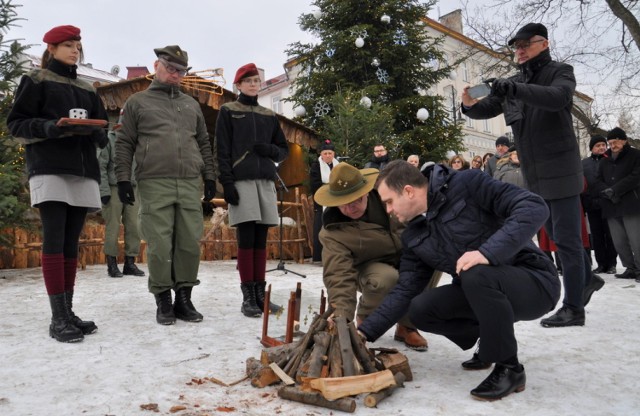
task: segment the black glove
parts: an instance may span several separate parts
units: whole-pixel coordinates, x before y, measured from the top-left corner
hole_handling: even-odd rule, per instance
[[[509,79],[504,79],[500,78],[494,80],[491,84],[491,94],[497,97],[501,98],[506,97],[511,98],[515,96],[516,88],[516,84],[513,80]]]
[[[102,196],[101,199],[102,205],[106,205],[110,202],[111,196],[109,195],[105,195],[107,196]]]
[[[98,147],[102,149],[105,148],[109,141],[107,135],[103,129],[95,129],[91,134],[91,139]]]
[[[620,197],[616,195],[613,189],[609,188],[607,188],[600,192],[601,196],[606,199],[610,200],[611,202],[615,204],[619,202],[620,201]]]
[[[255,143],[253,147],[253,151],[257,154],[261,156],[267,157],[271,157],[271,156],[273,152],[273,147],[271,144],[263,143]]]
[[[211,180],[205,180],[204,183],[204,201],[210,201],[214,198],[216,191],[216,186],[215,181]]]
[[[64,132],[61,128],[56,125],[56,121],[54,120],[49,120],[43,123],[43,131],[46,138],[57,138],[61,136]]]
[[[239,201],[240,198],[237,190],[234,184],[230,183],[228,184],[223,185],[224,191],[224,199],[228,204],[233,205],[238,205]]]
[[[124,204],[134,205],[135,200],[134,191],[131,182],[127,181],[117,182],[118,190],[118,194],[120,201]]]

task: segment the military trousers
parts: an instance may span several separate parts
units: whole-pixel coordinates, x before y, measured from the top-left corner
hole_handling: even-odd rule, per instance
[[[136,197],[135,205],[123,204],[119,199],[117,186],[110,186],[111,197],[108,203],[102,206],[102,216],[105,222],[105,228],[104,251],[105,255],[117,257],[119,252],[119,241],[120,224],[123,223],[124,233],[124,252],[125,256],[135,257],[139,256],[140,246],[139,219],[139,198]]]
[[[178,290],[182,287],[189,287],[199,284],[197,277],[200,259],[200,241],[204,227],[201,200],[201,178],[152,178],[138,181],[138,194],[140,198],[140,215],[141,235],[147,243],[147,261],[149,273],[149,291],[155,295],[170,289]]]

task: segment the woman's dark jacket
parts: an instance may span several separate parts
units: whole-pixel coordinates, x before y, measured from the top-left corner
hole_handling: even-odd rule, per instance
[[[288,145],[276,115],[273,111],[259,105],[256,97],[249,97],[241,93],[237,101],[225,104],[220,109],[216,125],[216,144],[219,174],[218,179],[223,185],[242,180],[265,179],[276,180],[276,167],[274,162],[282,162],[288,155]],[[267,156],[261,156],[254,151],[254,146],[257,143],[271,144],[271,154]]]
[[[423,291],[435,270],[440,270],[453,276],[453,284],[459,284],[459,277],[456,273],[456,262],[465,252],[479,250],[487,259],[491,265],[513,265],[529,269],[544,289],[555,307],[560,295],[560,283],[554,265],[533,242],[532,238],[546,220],[549,213],[545,201],[539,196],[519,187],[494,180],[479,170],[456,171],[437,164],[430,178],[427,213],[411,220],[402,235],[403,250],[399,270],[400,275],[398,283],[372,315],[367,318],[359,328],[371,342],[380,336],[406,313],[413,298]]]
[[[87,110],[89,119],[109,120],[104,107],[94,88],[84,81],[77,79],[76,66],[69,66],[53,59],[46,69],[36,69],[23,76],[16,92],[14,104],[7,118],[7,124],[12,135],[25,145],[27,168],[29,177],[42,174],[70,175],[87,177],[100,182],[100,171],[97,159],[96,145],[92,135],[63,135],[55,138],[46,137],[45,123],[49,121],[55,122],[61,118],[69,117],[69,110],[79,108]],[[102,144],[106,146],[106,133]]]
[[[500,98],[494,95],[490,95],[468,108],[463,107],[463,112],[471,118],[488,119],[504,113],[505,121],[511,127],[527,188],[547,200],[560,199],[581,194],[583,187],[583,174],[578,145],[573,128],[571,110],[573,105],[572,101],[576,83],[573,68],[569,65],[553,61],[548,49],[520,66],[521,73],[508,78],[515,82],[515,88],[511,97]]]

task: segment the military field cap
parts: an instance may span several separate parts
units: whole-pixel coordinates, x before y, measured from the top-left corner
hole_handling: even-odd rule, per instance
[[[162,48],[155,48],[154,51],[157,57],[163,59],[172,66],[179,70],[187,70],[192,69],[188,65],[188,53],[180,48],[178,45],[169,45]]]
[[[244,78],[252,76],[259,75],[259,71],[254,63],[249,63],[240,67],[237,71],[234,79],[233,84],[237,84],[239,82]]]
[[[607,140],[612,140],[616,139],[621,140],[627,140],[627,136],[625,131],[618,127],[614,128],[608,132],[607,136]]]
[[[509,39],[508,45],[510,46],[518,40],[528,40],[535,36],[541,36],[548,40],[548,33],[547,29],[543,24],[537,23],[529,23],[519,29],[515,36],[510,40]]]
[[[65,41],[72,40],[81,40],[80,29],[74,26],[70,25],[64,25],[62,26],[57,26],[46,32],[43,38],[43,42],[48,44],[55,45]]]
[[[322,206],[333,207],[350,203],[368,193],[372,190],[379,175],[379,170],[374,168],[366,168],[360,170],[344,162],[336,165],[331,171],[329,179],[329,183],[324,185],[317,190],[314,196],[315,202]]]

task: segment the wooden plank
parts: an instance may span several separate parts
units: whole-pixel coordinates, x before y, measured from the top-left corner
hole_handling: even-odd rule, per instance
[[[342,359],[343,373],[344,376],[352,376],[356,375],[356,370],[354,362],[355,358],[352,347],[350,334],[345,317],[340,316],[338,317],[334,317],[334,321],[336,325],[340,347],[341,355]]]
[[[378,392],[369,394],[365,397],[364,402],[365,406],[372,408],[373,407],[377,407],[378,404],[386,398],[392,395],[394,390],[399,387],[404,387],[405,377],[403,373],[397,373],[393,376],[397,384],[395,386],[391,386]]]
[[[312,388],[319,391],[327,400],[334,400],[363,393],[377,392],[388,387],[397,385],[394,376],[389,370],[385,370],[376,373],[338,378],[322,378],[303,380],[307,384]]]
[[[295,381],[290,377],[274,362],[272,362],[269,366],[285,385],[294,385]]]

